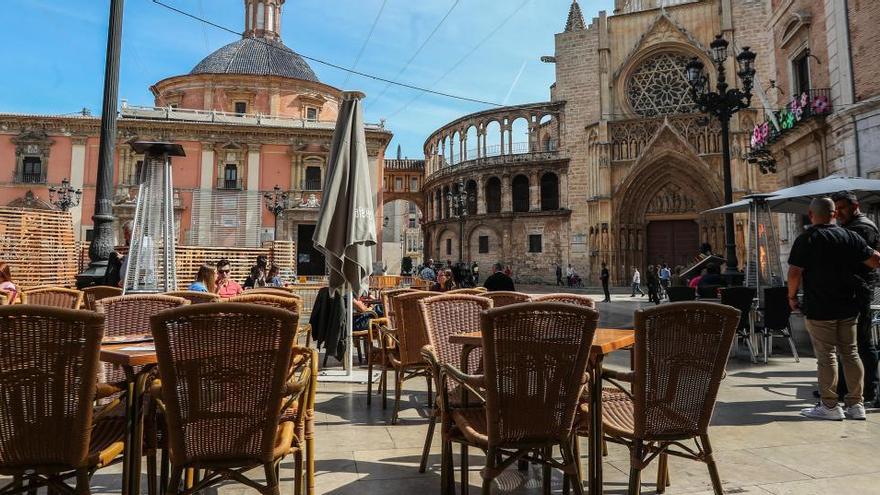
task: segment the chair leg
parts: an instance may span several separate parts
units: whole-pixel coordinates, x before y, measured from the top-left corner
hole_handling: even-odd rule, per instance
[[[660,455],[658,460],[657,483],[656,490],[659,495],[665,493],[665,489],[668,485],[668,455],[664,453]]]
[[[177,495],[180,490],[181,478],[182,478],[184,469],[176,466],[172,466],[171,472],[167,489],[166,493]]]
[[[363,364],[363,359],[362,344],[363,340],[362,339],[358,339],[355,344],[357,352],[358,360],[358,364],[361,365]]]
[[[720,477],[714,458],[712,454],[712,450],[708,435],[700,435],[700,440],[702,444],[704,452],[705,462],[707,464],[715,495],[723,495],[722,483]]]
[[[643,455],[643,444],[641,440],[636,440],[631,448],[630,470],[628,491],[628,495],[640,495],[641,476]]]
[[[382,408],[383,410],[387,409],[387,393],[388,369],[383,367],[382,375],[380,378],[380,391],[382,395]]]
[[[157,466],[156,457],[157,453],[155,449],[150,449],[146,451],[147,479],[148,495],[157,495]]]
[[[786,334],[785,334],[790,346],[795,362],[800,362],[799,355],[797,351],[795,343],[792,337],[790,328],[785,330]]]
[[[373,353],[369,353],[367,357],[368,365],[368,375],[367,379],[368,385],[367,384],[368,389],[367,398],[367,405],[370,406],[372,397],[372,378],[373,364],[371,354]]]
[[[433,382],[432,377],[430,374],[426,376],[427,385],[428,401],[427,408],[433,408],[434,406],[435,398],[433,392]]]
[[[450,466],[448,462],[447,450],[451,448],[450,443],[443,439],[441,446],[441,473],[440,477],[441,485],[441,495],[450,495],[449,484]]]
[[[280,495],[280,491],[278,477],[276,471],[276,463],[264,463],[264,469],[266,481],[266,486],[264,490],[260,490],[266,495]]]
[[[436,424],[437,418],[437,413],[435,410],[431,416],[424,445],[419,469],[419,473],[425,473],[426,471],[428,460],[430,453],[431,445]]]
[[[552,458],[552,448],[546,446],[543,450],[543,458],[544,462],[542,468],[543,495],[551,495],[552,483],[552,469],[549,462]]]
[[[395,370],[395,395],[394,408],[392,416],[391,424],[396,425],[398,420],[402,388],[403,376],[403,372]]]
[[[481,495],[490,495],[493,478],[492,476],[486,476],[494,471],[496,463],[496,454],[495,449],[491,448],[487,450],[486,461],[486,466],[483,473],[483,477]]]
[[[301,448],[294,453],[294,495],[302,495],[303,491],[303,452]]]
[[[169,469],[170,463],[169,458],[168,447],[161,449],[160,464],[159,485],[160,495],[165,495],[168,487],[169,477]]]
[[[561,445],[560,449],[562,453],[563,460],[568,466],[567,471],[574,471],[574,476],[566,473],[563,479],[563,493],[567,494],[569,481],[574,487],[574,491],[576,495],[583,495],[583,480],[580,465],[578,438],[575,434],[570,445]]]
[[[469,489],[469,467],[468,448],[467,444],[462,443],[460,447],[461,483],[461,495],[468,495]]]

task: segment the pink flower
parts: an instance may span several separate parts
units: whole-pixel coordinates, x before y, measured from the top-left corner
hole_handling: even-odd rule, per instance
[[[819,96],[814,99],[812,103],[812,107],[813,113],[818,114],[823,114],[828,112],[829,108],[829,103],[827,97],[823,96]]]

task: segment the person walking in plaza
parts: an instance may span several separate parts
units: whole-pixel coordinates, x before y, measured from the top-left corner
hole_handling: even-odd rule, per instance
[[[789,255],[788,288],[789,304],[792,310],[801,309],[805,316],[805,326],[811,338],[817,362],[820,401],[816,406],[802,410],[801,415],[814,419],[841,420],[845,418],[865,420],[862,383],[864,371],[857,349],[857,319],[859,312],[856,277],[862,264],[872,268],[880,267],[880,254],[869,246],[859,235],[831,223],[836,208],[831,198],[814,198],[810,204],[809,217],[812,225],[795,240]],[[837,352],[842,360],[848,390],[844,400],[845,412],[838,403],[837,383],[838,379]],[[797,291],[803,282],[804,301],[802,307],[797,297]]]
[[[240,284],[230,278],[231,266],[230,262],[225,259],[221,259],[217,264],[217,277],[215,291],[221,298],[226,299],[233,297],[242,293],[243,289]]]
[[[216,269],[212,266],[208,264],[204,264],[200,266],[195,279],[186,290],[200,292],[214,292],[216,284]]]
[[[560,265],[561,264],[556,264],[555,272],[556,280],[556,286],[564,286],[565,284],[563,283],[562,276],[562,269]]]
[[[489,291],[515,291],[515,285],[511,277],[506,274],[504,270],[504,266],[500,263],[495,263],[493,266],[493,274],[486,279],[483,286]]]
[[[649,265],[646,274],[646,279],[648,291],[649,302],[655,303],[655,305],[660,303],[659,295],[660,283],[656,267],[653,265]]]
[[[663,263],[659,271],[660,291],[659,295],[661,299],[665,297],[666,291],[670,285],[671,275],[671,271],[666,263]]]
[[[639,271],[637,267],[633,266],[632,285],[632,292],[631,297],[635,297],[637,291],[641,296],[645,295],[640,286],[641,282],[641,276]]]
[[[568,264],[566,270],[566,277],[567,285],[568,287],[572,287],[572,281],[574,273],[574,271],[571,265],[572,264]]]
[[[433,282],[435,279],[435,273],[433,268],[434,260],[429,258],[426,264],[419,274],[419,277],[424,280]]]
[[[871,333],[872,317],[871,305],[875,286],[877,279],[875,270],[863,265],[856,271],[856,296],[859,309],[857,332],[857,349],[865,371],[863,383],[863,392],[865,403],[873,403],[880,408],[880,393],[878,393],[878,350],[873,342]],[[861,211],[858,197],[853,192],[843,192],[832,196],[835,204],[837,224],[857,234],[874,250],[880,249],[880,229]],[[847,392],[846,381],[840,380],[838,384],[838,395],[843,398]],[[838,373],[842,373],[842,363],[839,363]]]
[[[611,302],[609,285],[610,279],[610,275],[609,271],[605,262],[603,262],[601,266],[600,279],[602,285],[604,296],[603,302]]]

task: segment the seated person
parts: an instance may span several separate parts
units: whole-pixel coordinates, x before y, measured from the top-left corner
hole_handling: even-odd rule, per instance
[[[265,284],[268,287],[283,287],[284,283],[280,276],[280,269],[277,265],[273,263],[269,268]]]
[[[437,281],[431,286],[430,290],[436,292],[446,292],[456,288],[452,271],[453,270],[447,268],[445,269],[441,269],[437,274]]]
[[[215,268],[207,264],[202,264],[197,273],[195,281],[188,287],[188,291],[205,292],[214,292],[216,284],[216,272]]]
[[[500,263],[495,263],[493,266],[494,273],[485,280],[484,287],[489,291],[515,291],[515,286],[511,277],[505,273],[505,267]]]
[[[9,265],[4,262],[0,262],[0,291],[3,291],[7,297],[10,304],[15,301],[18,293],[17,288],[12,279],[11,272]]]
[[[243,289],[240,284],[230,278],[231,265],[229,261],[224,258],[217,263],[217,278],[215,291],[221,298],[226,299],[233,297],[242,293]]]
[[[701,277],[697,283],[697,287],[716,286],[721,286],[726,285],[726,281],[722,276],[720,272],[720,266],[713,263],[708,265],[706,268],[706,274]]]

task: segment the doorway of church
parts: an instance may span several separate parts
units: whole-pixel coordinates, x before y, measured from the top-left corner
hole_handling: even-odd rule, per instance
[[[316,226],[315,224],[299,224],[297,230],[297,275],[304,276],[320,276],[326,274],[324,255],[316,249],[312,240]]]
[[[649,222],[647,229],[647,255],[646,264],[660,264],[665,263],[672,267],[678,265],[689,266],[699,251],[699,226],[694,220],[663,220]]]

